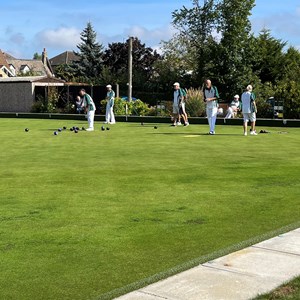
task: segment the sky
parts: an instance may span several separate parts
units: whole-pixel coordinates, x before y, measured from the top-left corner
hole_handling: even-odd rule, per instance
[[[145,45],[159,50],[161,40],[169,40],[175,32],[171,24],[173,11],[183,6],[190,7],[192,0],[88,0],[84,1],[74,0],[11,0],[9,1],[1,1],[0,12],[0,49],[18,58],[32,58],[34,53],[41,53],[46,47],[49,58],[53,57],[67,50],[77,50],[76,46],[80,41],[80,34],[86,26],[87,22],[91,22],[97,34],[97,39],[104,47],[113,42],[123,42],[130,36],[137,36]],[[258,34],[263,27],[269,29],[273,37],[285,41],[290,45],[300,49],[300,0],[256,0],[256,5],[252,12],[251,20],[253,33]]]

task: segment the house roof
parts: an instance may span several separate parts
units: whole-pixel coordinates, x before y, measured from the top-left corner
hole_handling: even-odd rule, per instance
[[[4,78],[0,78],[0,83],[3,82],[33,82],[37,80],[45,78],[45,76],[28,76],[24,77],[16,77]]]
[[[52,75],[50,71],[45,66],[41,60],[36,60],[16,59],[7,59],[7,62],[15,67],[17,73],[23,69],[26,65],[30,68],[30,70],[34,72],[38,75],[44,76],[45,75]]]
[[[7,63],[7,68],[9,68],[9,65],[13,65],[17,73],[19,72],[27,65],[30,70],[38,75],[45,76],[53,76],[53,71],[50,64],[48,59],[47,56],[46,50],[44,48],[44,61],[40,60],[28,59],[18,59],[14,57],[7,53],[5,53],[0,50],[0,51],[3,55]]]
[[[7,53],[3,52],[4,55],[6,59],[17,59],[11,55]]]
[[[15,82],[13,83],[20,82],[29,82],[48,83],[54,83],[62,85],[64,85],[65,80],[58,79],[53,77],[43,76],[26,76],[24,77],[20,76],[18,77],[0,78],[0,84],[3,82]]]
[[[4,54],[1,50],[0,48],[0,65],[1,67],[4,66],[8,69],[9,69],[9,65],[6,58]]]
[[[75,61],[78,61],[79,59],[78,55],[77,55],[72,51],[66,51],[50,59],[49,60],[51,65],[54,66],[60,65],[63,64],[69,64]]]

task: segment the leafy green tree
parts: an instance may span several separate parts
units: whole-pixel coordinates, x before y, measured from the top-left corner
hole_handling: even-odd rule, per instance
[[[72,64],[62,64],[58,66],[56,66],[55,71],[56,77],[60,78],[68,82],[74,82],[78,81],[78,70],[76,65]]]
[[[33,59],[36,60],[42,60],[42,55],[36,52],[35,52],[33,56]]]
[[[250,61],[254,49],[253,42],[253,38],[251,34],[251,24],[249,19],[255,0],[206,0],[202,6],[199,1],[192,1],[192,8],[186,8],[185,6],[181,9],[173,12],[173,25],[178,29],[179,33],[187,42],[188,50],[194,57],[197,63],[194,69],[195,75],[200,86],[205,78],[211,78],[215,84],[219,86],[223,98],[231,98],[234,93],[241,92],[246,83],[248,84],[253,79]]]
[[[172,23],[179,33],[181,39],[186,41],[187,51],[194,54],[196,63],[194,70],[195,75],[198,79],[198,81],[203,82],[206,77],[213,75],[211,71],[214,65],[213,49],[214,49],[216,42],[215,35],[217,23],[218,10],[214,0],[206,0],[202,6],[198,0],[192,0],[192,8],[188,8],[184,6],[180,9],[173,12],[172,17],[173,18]]]
[[[223,91],[223,97],[230,100],[233,95],[242,91],[246,85],[253,81],[251,60],[254,50],[254,41],[251,32],[251,24],[249,18],[251,14],[251,11],[254,6],[255,0],[224,0],[219,2],[217,6],[218,14],[218,18],[217,30],[220,40],[215,49],[215,74],[216,74],[215,78],[220,90]]]
[[[146,47],[136,36],[133,40],[133,50],[132,54],[133,58],[133,84],[135,88],[139,88],[143,89],[145,86],[151,82],[151,78],[155,75],[154,63],[161,58],[157,51],[149,47]],[[121,42],[109,44],[107,49],[106,49],[103,57],[104,61],[104,65],[108,68],[113,75],[116,81],[120,83],[126,84],[128,80],[128,56],[129,46],[128,41],[121,43]],[[106,74],[108,71],[106,69]]]
[[[275,98],[282,100],[284,105],[284,118],[296,119],[300,119],[300,83],[299,79],[295,80],[284,80],[279,83],[277,89],[276,88]]]
[[[162,42],[162,58],[156,62],[155,68],[159,76],[157,78],[164,86],[170,88],[175,81],[179,81],[181,85],[187,87],[194,84],[193,83],[197,84],[197,78],[196,74],[194,70],[197,63],[195,50],[196,48],[189,45],[189,40],[185,39],[180,35],[175,35],[171,40]]]
[[[89,21],[86,27],[81,34],[81,43],[77,45],[78,51],[74,53],[79,56],[79,61],[74,63],[77,69],[78,76],[83,76],[91,80],[98,80],[101,76],[103,57],[103,45],[98,43],[96,40],[97,35],[93,28],[91,23]]]

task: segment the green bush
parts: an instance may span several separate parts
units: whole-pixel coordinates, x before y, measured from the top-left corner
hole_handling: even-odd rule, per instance
[[[54,113],[59,112],[59,109],[57,108],[57,104],[60,96],[56,87],[49,87],[48,90],[48,99],[45,98],[39,95],[38,97],[37,95],[37,99],[33,105],[32,104],[31,112],[38,113],[46,113],[44,112],[50,113]]]
[[[152,109],[148,107],[148,105],[140,100],[139,99],[134,101],[129,102],[120,98],[115,98],[114,105],[114,114],[117,115],[125,115],[126,113],[126,103],[128,108],[127,113],[129,115],[135,115],[142,116],[149,115],[150,112],[152,112]],[[105,114],[107,101],[106,99],[100,102],[101,106],[100,110],[102,114]]]

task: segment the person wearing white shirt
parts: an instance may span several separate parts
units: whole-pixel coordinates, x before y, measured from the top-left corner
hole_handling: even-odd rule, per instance
[[[207,79],[205,82],[205,86],[203,89],[203,95],[204,101],[206,104],[206,109],[207,117],[210,129],[209,134],[211,135],[215,135],[215,126],[217,117],[218,107],[218,100],[219,96],[218,92],[217,87],[212,85],[211,80]]]
[[[115,93],[112,89],[112,87],[110,84],[106,86],[107,90],[107,94],[106,98],[107,102],[106,109],[106,119],[105,123],[114,124],[116,123],[115,120],[114,112],[113,111],[114,103]]]
[[[255,128],[256,118],[257,109],[255,101],[255,95],[252,91],[253,89],[252,85],[248,85],[245,92],[243,93],[241,98],[242,104],[242,110],[243,116],[244,122],[243,120],[244,135],[247,136],[247,125],[250,120],[251,123],[250,135],[257,135]]]

